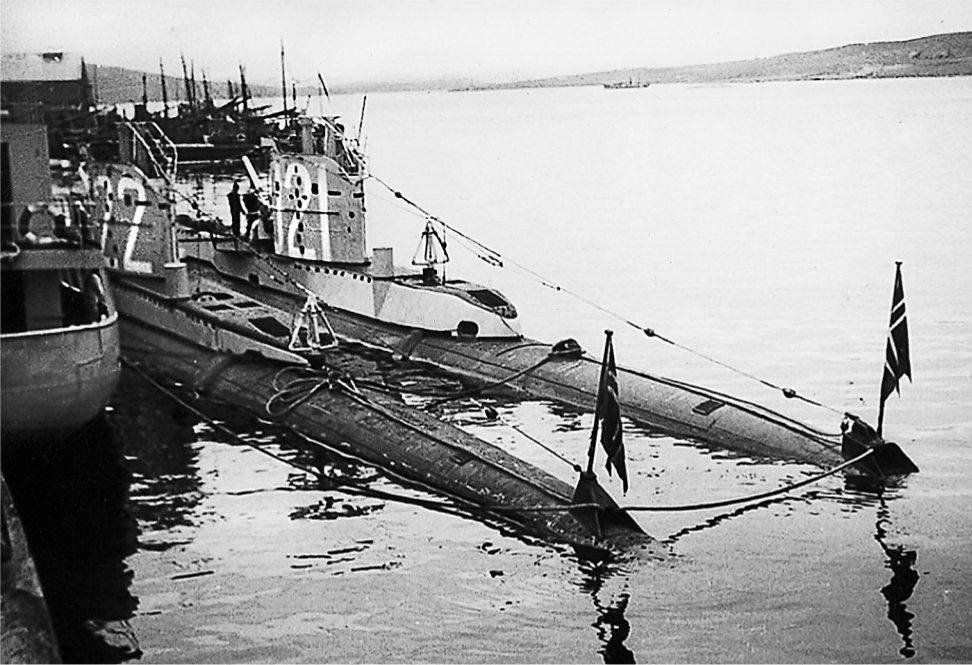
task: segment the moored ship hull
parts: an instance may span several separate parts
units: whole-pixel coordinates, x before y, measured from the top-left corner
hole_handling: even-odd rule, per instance
[[[5,441],[25,439],[63,438],[79,430],[103,412],[117,384],[120,372],[118,359],[119,345],[116,315],[102,323],[82,327],[3,335],[2,392],[3,416],[1,429]]]

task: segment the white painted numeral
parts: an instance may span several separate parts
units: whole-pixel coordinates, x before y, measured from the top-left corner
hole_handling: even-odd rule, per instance
[[[148,261],[135,260],[132,258],[145,209],[144,201],[147,195],[143,184],[132,177],[126,176],[119,179],[116,199],[123,199],[125,191],[132,190],[138,193],[134,203],[134,209],[121,268],[132,272],[151,274],[152,270],[152,263]]]

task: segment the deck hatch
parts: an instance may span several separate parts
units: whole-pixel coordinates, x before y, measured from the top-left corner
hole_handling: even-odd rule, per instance
[[[467,290],[467,294],[487,307],[492,308],[506,306],[510,304],[508,302],[493,291],[485,289]]]
[[[715,411],[725,405],[725,403],[714,399],[708,399],[693,407],[693,413],[706,416],[710,415]]]
[[[289,337],[290,331],[288,327],[284,325],[275,318],[268,316],[263,317],[255,317],[248,319],[249,323],[262,332],[273,337]]]

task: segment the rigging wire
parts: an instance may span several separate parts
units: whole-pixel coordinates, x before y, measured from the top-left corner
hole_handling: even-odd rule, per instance
[[[485,262],[496,267],[506,267],[511,266],[528,275],[543,286],[570,296],[596,310],[619,321],[649,337],[658,340],[779,392],[787,399],[797,399],[839,415],[845,411],[801,394],[792,388],[781,386],[659,333],[653,328],[639,324],[617,312],[602,305],[571,289],[561,285],[520,263],[504,255],[433,214],[376,175],[368,174],[365,179],[373,179],[390,192],[395,198],[412,208],[426,220],[436,222],[452,232],[459,238],[459,242]],[[197,201],[185,195],[175,187],[168,177],[163,176],[170,190],[187,202],[196,213],[197,218],[206,218],[222,225],[222,219],[202,210]],[[254,250],[256,256],[293,286],[310,295],[311,291],[260,253]],[[253,247],[245,240],[241,240],[246,246]]]
[[[779,391],[788,399],[797,399],[840,415],[844,411],[802,395],[792,388],[781,386],[674,340],[659,333],[653,328],[639,324],[577,292],[548,279],[539,273],[493,249],[432,214],[397,190],[379,177],[373,174],[369,176],[406,204],[414,208],[425,217],[435,221],[461,238],[467,240],[487,255],[478,257],[498,267],[504,267],[508,263],[531,276],[542,285],[558,292],[564,293],[603,313],[624,323],[648,337],[653,338],[775,390]]]

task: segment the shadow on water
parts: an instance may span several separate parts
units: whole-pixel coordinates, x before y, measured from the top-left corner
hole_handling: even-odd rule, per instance
[[[636,663],[635,654],[624,644],[631,632],[631,626],[625,615],[631,595],[626,591],[618,593],[609,603],[605,604],[601,601],[600,597],[605,581],[614,576],[623,575],[623,571],[610,564],[594,564],[582,563],[581,568],[583,575],[580,585],[582,590],[590,595],[598,616],[592,625],[595,629],[602,646],[597,650],[606,664],[619,663]]]
[[[174,528],[193,525],[193,516],[203,496],[198,470],[198,450],[192,445],[199,439],[196,430],[198,418],[159,396],[155,390],[128,371],[124,371],[109,419],[118,437],[124,440],[125,463],[132,473],[131,510],[146,532],[164,533]],[[178,543],[167,542],[153,543],[143,541],[138,544],[144,549],[166,549]]]
[[[64,662],[120,662],[140,655],[136,637],[127,623],[139,603],[129,590],[133,575],[124,559],[136,551],[137,525],[128,508],[130,473],[125,467],[120,444],[103,418],[72,440],[39,448],[3,445],[3,469],[22,520],[39,575]]]

